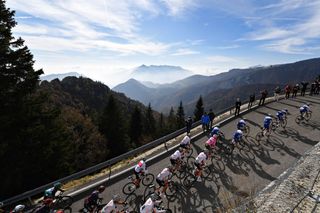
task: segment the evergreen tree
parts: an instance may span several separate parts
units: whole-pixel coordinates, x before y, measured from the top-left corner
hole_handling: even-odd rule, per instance
[[[59,119],[60,110],[47,104],[47,95],[39,93],[34,93],[38,87],[39,79],[39,75],[43,73],[42,70],[34,70],[33,65],[34,64],[33,57],[21,38],[15,39],[12,35],[12,29],[17,24],[14,19],[14,12],[6,8],[4,0],[0,0],[0,121],[0,168],[1,180],[0,185],[1,191],[0,200],[7,196],[12,196],[23,191],[31,189],[66,174],[66,172],[69,168],[68,147],[66,144],[68,138],[65,134],[65,130]]]
[[[196,104],[196,109],[194,111],[195,121],[196,121],[200,120],[202,115],[203,115],[204,111],[202,96],[200,96]]]
[[[173,108],[174,107],[171,107],[168,118],[168,131],[171,132],[176,130],[177,126],[175,112]]]
[[[145,132],[146,134],[151,136],[155,136],[156,128],[156,122],[153,115],[153,111],[151,107],[151,104],[149,103],[146,113],[145,120]]]
[[[141,111],[136,105],[132,113],[130,123],[129,135],[131,139],[131,142],[135,145],[137,145],[141,143],[141,138],[143,130],[142,121],[142,116]]]
[[[108,142],[107,146],[109,147],[111,157],[117,156],[126,152],[130,149],[130,145],[127,131],[127,124],[123,113],[120,109],[116,100],[111,94],[108,101],[108,102],[105,108],[101,117],[99,127],[100,131],[106,138]]]
[[[182,103],[182,101],[180,101],[180,104],[177,110],[177,127],[180,128],[184,127],[185,125],[185,117],[184,119],[185,115],[184,110]]]

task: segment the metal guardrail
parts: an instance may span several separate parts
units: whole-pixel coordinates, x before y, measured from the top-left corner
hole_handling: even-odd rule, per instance
[[[23,193],[5,200],[0,203],[5,206],[15,203],[19,201],[28,199],[32,203],[31,197],[43,193],[47,189],[51,187],[56,182],[62,182],[62,183],[66,182],[83,177],[107,168],[123,160],[138,154],[162,144],[166,146],[166,142],[186,132],[186,128],[184,127],[174,132],[162,137],[142,146],[121,155],[101,163],[70,175],[39,187],[37,188]],[[220,116],[226,113],[226,112],[230,112],[230,116],[233,112],[232,111],[235,107],[233,105],[216,113],[216,117]],[[192,129],[202,124],[200,120],[192,123]],[[248,99],[241,105],[245,105],[249,103]],[[253,104],[253,106],[257,104],[257,99]]]

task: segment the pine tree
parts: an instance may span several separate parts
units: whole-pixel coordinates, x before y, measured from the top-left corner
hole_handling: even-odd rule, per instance
[[[184,127],[185,125],[185,117],[184,119],[185,115],[184,110],[182,103],[182,101],[180,101],[180,104],[177,110],[177,127],[180,128]]]
[[[111,157],[117,156],[120,154],[127,152],[130,148],[129,138],[127,132],[128,132],[127,128],[127,124],[123,113],[120,109],[116,100],[111,94],[108,101],[108,102],[102,114],[99,126],[100,131],[106,138],[108,142],[107,146],[109,147]]]
[[[135,145],[139,145],[141,142],[141,138],[143,130],[142,121],[142,114],[140,109],[136,106],[135,106],[134,110],[132,113],[130,123],[129,135],[131,139],[131,142]]]
[[[156,128],[156,122],[153,115],[153,111],[151,107],[151,104],[149,103],[146,113],[145,118],[145,123],[144,121],[145,127],[145,132],[146,134],[151,136],[155,136]]]
[[[202,96],[200,96],[196,104],[196,109],[194,111],[195,121],[196,121],[200,120],[202,115],[203,115],[204,111]]]
[[[177,128],[176,118],[174,109],[172,108],[174,107],[171,107],[168,118],[168,131],[171,132],[176,130]]]

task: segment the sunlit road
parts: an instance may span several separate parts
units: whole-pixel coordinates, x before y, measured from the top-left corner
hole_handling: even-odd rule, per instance
[[[241,115],[247,119],[251,129],[249,136],[245,139],[246,145],[240,150],[236,148],[232,156],[224,156],[221,161],[207,162],[212,171],[208,179],[202,182],[197,182],[189,189],[183,187],[180,180],[174,178],[174,181],[180,186],[178,191],[175,196],[164,199],[164,206],[168,207],[174,212],[215,212],[219,207],[223,212],[228,206],[233,207],[242,200],[247,197],[262,189],[279,176],[284,171],[291,166],[309,149],[320,140],[320,96],[311,97],[307,96],[271,103]],[[276,111],[285,108],[289,109],[288,123],[286,129],[279,128],[267,139],[263,138],[259,143],[255,140],[255,136],[260,130],[264,116],[269,113],[275,116]],[[111,185],[107,183],[107,189],[102,195],[104,202],[108,202],[111,198],[113,194],[120,194],[123,198],[127,198],[122,193],[122,186],[129,181],[124,177],[122,179]],[[299,112],[298,108],[306,102],[312,103],[311,108],[313,112],[311,120],[307,123],[299,124],[295,123],[295,118]],[[149,166],[148,171],[156,175],[166,166],[170,163],[168,156],[163,156],[165,157],[154,164]],[[236,128],[238,118],[232,120],[220,128],[225,134],[227,140],[231,140],[231,137]],[[142,204],[143,194],[145,187],[141,186],[135,193],[127,199],[134,200],[134,208]],[[204,143],[208,138],[204,136],[193,143],[194,156],[204,148]],[[77,211],[83,207],[83,198],[72,205],[73,211]]]

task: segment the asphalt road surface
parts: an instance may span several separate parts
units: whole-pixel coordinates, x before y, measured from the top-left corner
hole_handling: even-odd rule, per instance
[[[231,155],[223,155],[222,160],[207,161],[207,165],[212,171],[209,177],[201,182],[196,182],[190,189],[183,186],[182,181],[174,177],[173,180],[178,187],[174,196],[168,196],[163,199],[163,206],[170,208],[174,212],[216,212],[220,210],[222,212],[239,204],[243,199],[248,198],[265,187],[287,169],[291,166],[309,149],[319,141],[320,137],[320,96],[307,96],[270,103],[239,116],[246,118],[247,122],[251,129],[248,137],[244,139],[246,145],[236,148]],[[118,194],[123,198],[130,202],[131,208],[137,210],[143,203],[143,195],[146,187],[142,185],[135,193],[129,196],[123,195],[122,188],[129,180],[126,178],[119,180],[111,185],[106,182],[107,188],[102,195],[103,199],[103,203],[108,203],[114,194]],[[275,117],[276,111],[286,108],[289,110],[288,121],[286,129],[279,128],[268,138],[263,138],[260,142],[256,141],[255,136],[261,129],[264,117],[269,113]],[[310,121],[298,124],[294,121],[299,112],[298,108],[306,102],[311,103],[311,109],[313,113]],[[232,135],[236,129],[236,124],[240,118],[235,118],[220,128],[226,137],[225,143],[231,140]],[[148,167],[149,172],[156,176],[160,171],[170,163],[168,154],[163,159]],[[208,136],[205,136],[193,142],[193,157],[203,149]],[[73,212],[78,212],[83,206],[83,197],[72,205]]]

